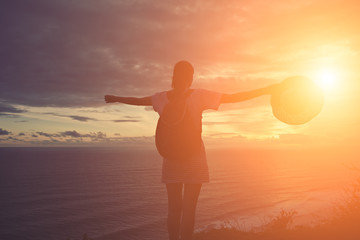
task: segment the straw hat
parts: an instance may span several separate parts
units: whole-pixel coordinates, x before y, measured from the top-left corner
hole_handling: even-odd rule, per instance
[[[296,76],[285,79],[281,84],[281,90],[271,96],[271,104],[273,113],[276,118],[283,122],[288,124],[295,125],[303,124],[309,121],[319,114],[323,106],[324,100],[323,94],[319,87],[311,80],[307,78],[299,76]]]

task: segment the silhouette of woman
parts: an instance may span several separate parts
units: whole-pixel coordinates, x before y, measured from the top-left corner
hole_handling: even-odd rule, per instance
[[[201,149],[198,154],[191,157],[191,161],[170,161],[167,159],[163,159],[162,172],[162,183],[166,184],[168,199],[168,218],[167,223],[169,238],[171,240],[191,240],[194,229],[196,207],[201,187],[203,183],[209,182],[209,175],[204,146],[202,143]],[[105,99],[106,103],[111,103],[118,102],[132,105],[147,106],[153,106],[154,110],[161,115],[165,106],[170,100],[184,98],[190,87],[193,81],[194,68],[188,61],[179,61],[174,67],[172,81],[172,89],[149,96],[141,98],[133,97],[122,97],[109,95],[105,95]],[[201,131],[202,112],[207,109],[212,109],[217,110],[220,104],[227,103],[233,103],[248,100],[266,94],[271,94],[277,90],[279,84],[275,84],[267,87],[245,92],[241,92],[233,94],[226,94],[200,89],[191,89],[191,94],[186,98],[188,109],[198,127]]]

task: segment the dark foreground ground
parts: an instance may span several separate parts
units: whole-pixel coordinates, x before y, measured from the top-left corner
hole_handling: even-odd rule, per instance
[[[223,227],[219,229],[214,229],[207,231],[196,233],[193,240],[360,240],[360,177],[357,182],[347,191],[344,201],[334,206],[333,213],[328,219],[321,220],[313,226],[292,226],[293,219],[296,214],[296,211],[289,211],[281,210],[279,214],[268,222],[261,229],[246,231],[232,227]]]

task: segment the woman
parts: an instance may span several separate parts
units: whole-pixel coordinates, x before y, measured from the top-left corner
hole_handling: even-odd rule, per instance
[[[191,240],[194,231],[195,215],[196,206],[202,183],[209,182],[209,175],[204,146],[202,143],[200,151],[185,161],[171,161],[167,159],[163,158],[162,175],[162,183],[166,184],[168,199],[168,231],[170,240]],[[160,117],[169,100],[173,100],[186,98],[187,108],[197,126],[201,130],[201,126],[202,112],[207,109],[212,109],[217,110],[220,104],[227,103],[233,103],[248,100],[266,94],[271,94],[276,91],[279,85],[275,84],[267,87],[246,92],[241,92],[233,94],[225,94],[199,89],[191,89],[188,95],[193,79],[194,70],[192,65],[186,61],[180,61],[174,66],[172,81],[172,89],[168,91],[157,93],[155,95],[141,98],[133,97],[123,97],[108,95],[105,96],[106,103],[111,103],[118,102],[132,105],[147,106],[153,106],[154,110],[159,113]]]

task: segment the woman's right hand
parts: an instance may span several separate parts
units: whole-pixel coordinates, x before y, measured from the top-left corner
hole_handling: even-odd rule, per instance
[[[105,102],[108,103],[112,103],[117,102],[117,97],[112,95],[105,95],[104,98]]]

